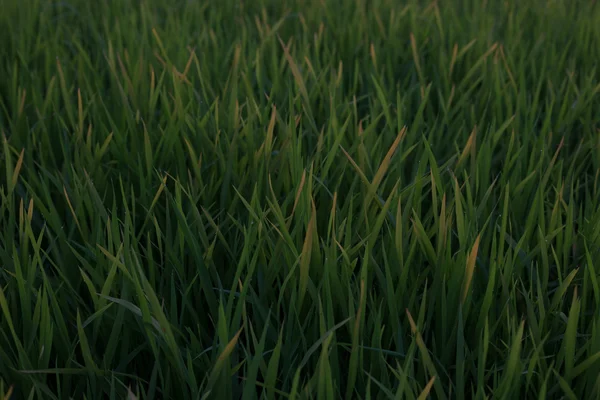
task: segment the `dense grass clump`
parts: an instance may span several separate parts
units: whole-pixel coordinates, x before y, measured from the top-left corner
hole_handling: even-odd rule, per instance
[[[595,1],[239,0],[200,1],[126,0],[2,0],[0,20],[0,399],[11,391],[13,399],[274,399],[278,398],[359,399],[505,399],[534,398],[600,399],[600,7]]]

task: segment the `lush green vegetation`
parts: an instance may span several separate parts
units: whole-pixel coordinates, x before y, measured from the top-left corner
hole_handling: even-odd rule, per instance
[[[444,1],[344,0],[94,1],[2,0],[0,19],[0,197],[0,398],[11,390],[15,399],[121,399],[128,395],[141,399],[260,398],[435,399],[600,398],[600,8],[595,1]]]

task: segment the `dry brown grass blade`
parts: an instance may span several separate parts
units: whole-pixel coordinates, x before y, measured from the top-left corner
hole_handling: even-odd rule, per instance
[[[467,260],[466,269],[461,300],[461,304],[464,304],[471,284],[476,262],[479,247],[480,239],[480,235],[478,235],[472,248]]]

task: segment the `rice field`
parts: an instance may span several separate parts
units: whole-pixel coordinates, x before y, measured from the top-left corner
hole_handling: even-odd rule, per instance
[[[596,1],[262,0],[183,1],[149,0],[0,0],[0,399],[408,399],[600,399],[600,6]]]

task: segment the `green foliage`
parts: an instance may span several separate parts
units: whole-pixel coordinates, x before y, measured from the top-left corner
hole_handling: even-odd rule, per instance
[[[3,0],[0,15],[0,267],[0,398],[57,399],[228,399],[322,398],[467,399],[559,398],[600,399],[600,71],[600,8],[595,1],[436,1],[350,0],[91,1]]]

